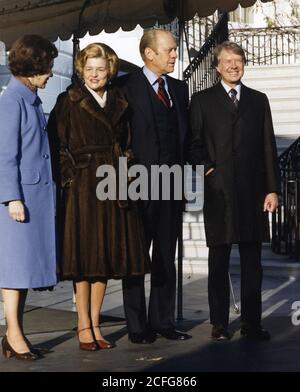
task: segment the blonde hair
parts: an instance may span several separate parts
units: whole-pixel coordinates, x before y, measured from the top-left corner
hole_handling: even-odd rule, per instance
[[[110,79],[114,77],[117,73],[119,69],[119,59],[117,55],[114,50],[107,45],[103,43],[92,43],[87,46],[82,50],[77,53],[75,61],[75,67],[79,77],[83,78],[83,70],[88,58],[102,58],[107,60],[108,70],[108,78]]]
[[[157,48],[157,33],[161,32],[166,33],[173,34],[169,31],[164,29],[160,29],[154,28],[152,29],[146,30],[141,38],[140,44],[139,47],[140,54],[143,60],[145,61],[145,48],[149,48],[156,52]]]

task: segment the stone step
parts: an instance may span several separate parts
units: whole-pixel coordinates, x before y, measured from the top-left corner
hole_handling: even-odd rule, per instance
[[[294,77],[300,76],[300,64],[286,64],[284,65],[270,65],[248,66],[245,67],[245,74],[243,79],[253,78],[258,79],[270,79],[283,77],[287,76]]]
[[[292,260],[285,256],[281,256],[273,254],[273,257],[269,259],[262,256],[263,274],[265,276],[270,276],[291,277],[300,277],[300,263]],[[200,258],[196,259],[192,258],[184,258],[183,263],[183,272],[191,275],[197,273],[201,274],[208,275],[208,262],[207,258]],[[240,274],[240,260],[238,256],[231,255],[230,264],[230,272],[236,274]]]
[[[282,121],[300,121],[300,107],[299,105],[299,109],[286,109],[288,108],[282,109],[277,109],[272,111],[273,122],[275,123],[279,123]]]
[[[189,223],[185,222],[183,224],[183,240],[200,240],[205,241],[205,239],[204,222],[200,222],[192,223],[194,222]]]
[[[299,136],[300,135],[276,135],[276,141],[278,153],[279,156],[280,154],[280,152],[283,151],[289,147]]]
[[[202,257],[204,258],[184,258],[183,261],[183,271],[184,273],[193,274],[198,274],[208,275],[208,262],[207,257]]]
[[[280,99],[293,98],[293,99],[300,96],[300,87],[297,85],[292,85],[287,88],[284,86],[266,86],[262,89],[258,89],[265,93],[271,102],[274,98],[276,99]],[[253,87],[255,89],[257,89],[254,85]]]
[[[251,88],[253,88],[257,90],[262,91],[268,90],[274,88],[282,88],[289,89],[290,87],[297,88],[300,90],[300,76],[297,78],[289,76],[285,76],[287,77],[273,78],[268,78],[270,79],[262,78],[252,78],[254,79],[247,78],[243,78],[242,80],[245,85]]]
[[[198,240],[190,239],[188,240],[184,240],[183,243],[183,254],[184,258],[193,259],[197,259],[206,258],[207,260],[208,254],[208,247],[207,249],[205,240]]]
[[[196,259],[207,258],[208,254],[208,250],[205,239],[196,239],[187,239],[183,241],[183,252],[184,258],[198,260]],[[263,246],[263,255],[265,259],[272,259],[274,256],[269,243],[265,243]],[[231,253],[232,257],[239,257],[238,247],[237,245],[233,245]]]
[[[278,255],[272,252],[270,244],[265,243],[262,247],[262,261],[264,272],[264,274],[271,275],[294,276],[300,276],[300,262],[291,259],[287,256],[282,255]],[[208,274],[208,258],[204,254],[201,256],[195,256],[197,257],[188,256],[183,258],[183,271],[186,273],[197,273]],[[231,252],[230,269],[231,272],[238,273],[240,272],[240,262],[239,253],[237,245],[234,245]],[[208,255],[208,248],[207,253]]]
[[[274,123],[274,131],[276,136],[279,135],[277,136],[291,135],[295,137],[299,137],[300,135],[300,120],[296,121],[285,121],[281,120]]]
[[[194,213],[192,212],[187,212],[183,214],[183,221],[188,223],[197,222],[203,222],[203,213],[201,212]]]
[[[255,84],[264,86],[265,85],[281,84],[288,83],[292,80],[296,81],[300,79],[300,67],[298,67],[296,72],[295,73],[295,74],[291,72],[278,74],[277,75],[273,75],[272,71],[267,72],[267,71],[262,73],[260,72],[249,74],[248,74],[246,70],[245,73],[242,79],[243,83],[248,86],[250,87],[250,84]]]
[[[273,98],[270,102],[271,109],[273,114],[278,111],[288,110],[289,111],[300,111],[300,94],[299,96],[293,97],[277,98]]]

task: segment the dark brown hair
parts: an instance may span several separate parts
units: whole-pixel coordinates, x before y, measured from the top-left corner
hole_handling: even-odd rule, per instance
[[[58,54],[58,52],[54,44],[42,37],[37,35],[25,35],[16,40],[9,53],[8,62],[9,60],[9,68],[14,76],[19,76],[28,77],[45,74],[49,73],[50,64]]]
[[[214,51],[213,64],[215,67],[218,66],[219,62],[219,57],[222,50],[225,50],[230,51],[236,54],[241,56],[245,65],[246,61],[246,57],[243,48],[234,42],[228,41],[224,41],[215,48]]]

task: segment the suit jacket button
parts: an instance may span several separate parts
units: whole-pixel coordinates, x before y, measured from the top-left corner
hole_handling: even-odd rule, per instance
[[[48,154],[44,154],[43,157],[44,159],[48,159],[49,157],[49,155]]]

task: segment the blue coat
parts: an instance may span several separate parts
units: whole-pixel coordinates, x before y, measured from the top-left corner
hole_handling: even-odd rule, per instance
[[[34,288],[51,286],[56,284],[56,247],[55,224],[55,187],[52,177],[50,153],[45,118],[39,97],[13,76],[6,89],[0,98],[0,288]],[[14,221],[8,214],[7,202],[12,200],[22,200],[25,206],[26,220],[22,223]]]

